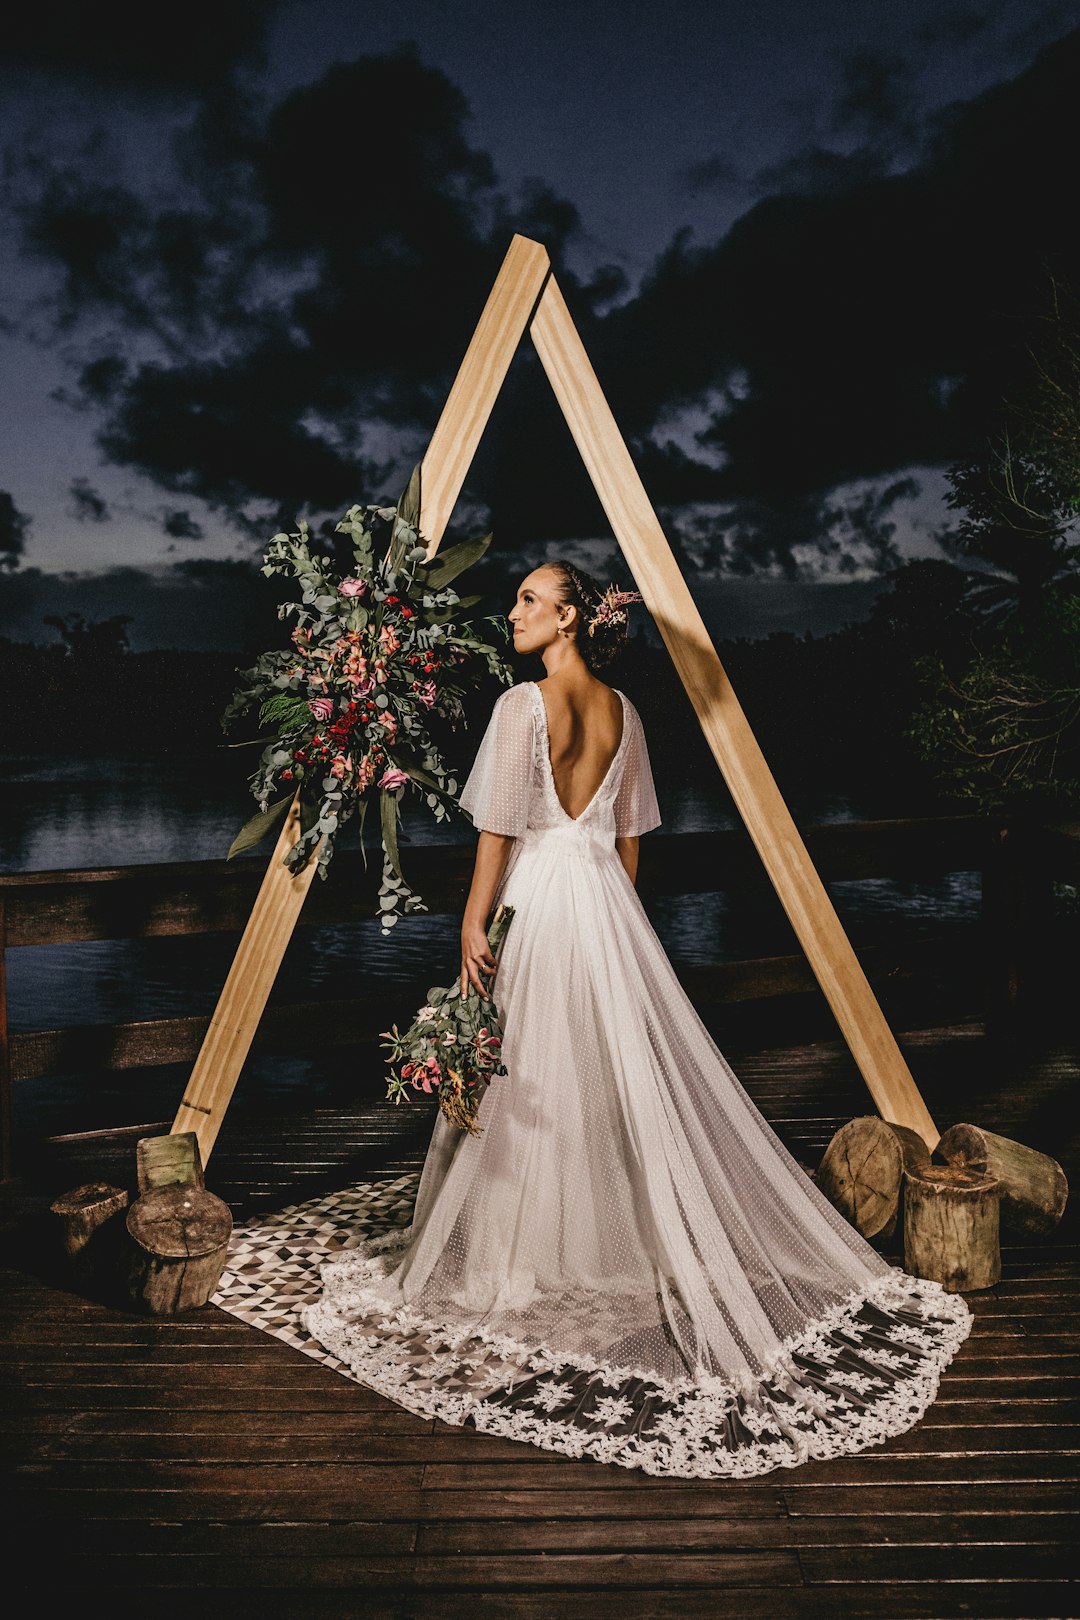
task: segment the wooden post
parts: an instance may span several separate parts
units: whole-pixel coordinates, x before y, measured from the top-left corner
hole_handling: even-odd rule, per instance
[[[213,1194],[194,1186],[170,1185],[146,1192],[129,1207],[125,1222],[134,1246],[130,1283],[131,1299],[155,1316],[165,1316],[206,1304],[221,1278],[232,1229],[232,1217],[227,1205]]]
[[[879,1111],[885,1119],[914,1129],[932,1150],[940,1136],[876,1000],[740,706],[621,435],[556,282],[552,277],[545,287],[531,325],[532,339],[634,579],[673,659],[723,777]]]
[[[956,1292],[989,1288],[1000,1280],[1001,1270],[999,1231],[1001,1186],[992,1175],[953,1166],[930,1165],[920,1171],[909,1171],[905,1176],[904,1199],[904,1267],[911,1275],[939,1282],[946,1290]]]
[[[203,1165],[207,1163],[282,959],[317,867],[314,857],[294,876],[284,864],[284,856],[301,835],[298,799],[290,809],[267,868],[258,895],[230,969],[172,1127],[172,1134],[195,1132]]]
[[[527,327],[551,268],[548,254],[540,243],[515,235],[510,246],[431,439],[421,467],[421,530],[431,555],[440,543],[509,367]]]

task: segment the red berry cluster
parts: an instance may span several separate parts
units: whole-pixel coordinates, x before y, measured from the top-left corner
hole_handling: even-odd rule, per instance
[[[351,701],[338,719],[329,729],[328,735],[333,741],[339,752],[347,745],[351,734],[360,718],[360,705],[355,701]]]

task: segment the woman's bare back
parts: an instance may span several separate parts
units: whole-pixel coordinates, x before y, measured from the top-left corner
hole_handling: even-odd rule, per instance
[[[623,708],[618,693],[596,679],[583,686],[568,686],[547,679],[536,683],[545,705],[550,763],[557,796],[565,812],[575,819],[587,808],[606,778],[622,740]]]

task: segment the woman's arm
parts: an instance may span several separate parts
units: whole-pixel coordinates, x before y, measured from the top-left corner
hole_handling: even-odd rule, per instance
[[[615,842],[618,855],[629,877],[632,884],[636,884],[639,852],[639,838],[635,836],[617,836]]]
[[[516,838],[483,830],[479,835],[470,890],[464,913],[461,934],[462,959],[460,977],[461,995],[466,996],[470,984],[483,996],[489,995],[491,986],[482,981],[481,972],[493,979],[497,965],[488,947],[486,929],[487,921],[497,889]]]

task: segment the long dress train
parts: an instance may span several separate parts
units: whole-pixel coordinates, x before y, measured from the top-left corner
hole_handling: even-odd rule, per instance
[[[508,1073],[492,1082],[480,1108],[478,1138],[465,1135],[438,1117],[424,1166],[411,1226],[326,1264],[321,1299],[304,1313],[305,1327],[364,1382],[412,1410],[564,1452],[679,1477],[746,1476],[860,1450],[911,1427],[934,1398],[940,1373],[970,1330],[965,1301],[887,1264],[816,1190],[754,1107],[701,1022],[675,974],[615,850],[615,836],[644,834],[660,822],[640,716],[624,694],[622,739],[603,783],[581,815],[571,819],[555,794],[543,695],[530,681],[500,695],[460,800],[476,826],[516,838],[499,897],[516,908],[495,979]]]

